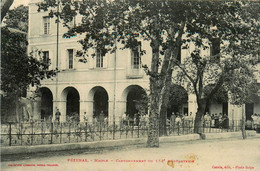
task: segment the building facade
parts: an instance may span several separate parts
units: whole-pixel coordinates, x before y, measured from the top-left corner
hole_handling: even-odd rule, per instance
[[[28,49],[28,53],[32,53],[40,59],[50,64],[49,69],[54,69],[58,67],[59,71],[56,77],[41,81],[40,96],[34,106],[34,119],[45,119],[50,117],[54,118],[54,116],[57,108],[61,113],[61,121],[65,122],[67,117],[78,115],[80,122],[87,118],[90,122],[102,112],[111,121],[113,117],[118,118],[127,113],[132,119],[137,111],[137,103],[149,88],[149,79],[142,68],[142,64],[150,65],[152,53],[149,42],[142,41],[142,45],[147,53],[141,56],[138,50],[132,50],[128,49],[120,50],[121,45],[117,43],[117,49],[115,53],[103,55],[94,49],[89,49],[88,55],[97,54],[93,57],[89,57],[87,63],[79,62],[80,57],[76,57],[77,50],[81,50],[81,46],[77,41],[83,39],[85,35],[79,35],[69,38],[63,38],[63,34],[67,31],[67,28],[62,26],[62,23],[55,23],[55,18],[48,17],[48,12],[38,12],[38,7],[36,4],[40,0],[33,0],[29,5],[29,27],[28,38],[29,44]],[[223,104],[212,103],[209,108],[210,113],[228,113],[230,119],[236,120],[241,119],[242,107],[232,105],[228,102]],[[196,98],[194,94],[189,94],[187,102],[182,105],[178,110],[181,113],[188,113],[193,112],[193,116],[197,109]],[[70,23],[72,26],[80,22],[81,18],[78,16]],[[182,50],[181,54],[183,59],[187,55],[188,50]],[[259,113],[259,104],[256,104],[254,110]]]

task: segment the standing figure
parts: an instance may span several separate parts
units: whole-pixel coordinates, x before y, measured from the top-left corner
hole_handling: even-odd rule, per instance
[[[99,121],[103,126],[104,120],[104,115],[103,110],[102,110],[99,117]]]
[[[55,115],[55,120],[59,123],[60,122],[60,118],[61,114],[58,108],[57,109]]]
[[[173,111],[170,119],[171,126],[174,130],[175,125],[175,121],[176,117]]]

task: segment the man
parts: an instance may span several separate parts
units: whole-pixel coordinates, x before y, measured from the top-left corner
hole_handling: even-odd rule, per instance
[[[60,118],[61,114],[58,108],[57,109],[57,110],[55,114],[55,120],[59,123],[60,122]]]
[[[251,116],[252,120],[252,126],[255,131],[257,126],[257,121],[258,117],[256,113]]]
[[[104,122],[104,116],[105,118],[104,114],[103,109],[100,114],[99,119],[99,120],[102,125]]]
[[[203,120],[204,118],[204,126],[207,128],[211,127],[210,126],[211,117],[210,116],[208,112],[206,112],[206,115],[205,113]]]
[[[176,117],[174,113],[173,111],[170,119],[170,122],[173,129],[175,126],[175,121]]]
[[[127,125],[127,118],[126,111],[122,116],[122,121],[123,125]]]
[[[223,128],[228,129],[229,127],[229,119],[227,115],[228,114],[224,114],[222,119],[223,121],[222,120],[223,124]]]

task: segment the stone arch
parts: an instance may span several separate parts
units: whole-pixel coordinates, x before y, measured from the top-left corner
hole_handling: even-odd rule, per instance
[[[126,102],[126,113],[128,117],[133,119],[134,118],[136,114],[141,114],[143,115],[148,113],[147,96],[147,94],[144,88],[138,85],[131,85],[127,87],[123,91],[121,99]]]
[[[87,99],[88,99],[88,101],[92,102],[92,107],[90,107],[90,113],[93,118],[99,118],[101,113],[103,112],[104,116],[104,117],[108,117],[109,111],[109,96],[107,91],[104,87],[100,86],[95,86],[89,91]]]
[[[219,114],[220,113],[229,115],[228,114],[228,90],[227,92],[224,88],[220,88],[217,93],[215,93],[212,97],[207,103],[206,107],[205,112],[209,112],[211,114],[215,114],[215,113]],[[204,87],[204,93],[207,95],[211,90],[214,86],[216,84],[209,84]]]
[[[53,94],[51,90],[49,88],[45,87],[41,87],[39,90],[40,104],[39,103],[40,116],[42,120],[51,120],[51,118],[53,114]]]
[[[175,114],[188,114],[188,94],[187,90],[183,87],[179,85],[175,84],[172,84],[169,92],[170,94],[169,98],[169,102],[167,112],[167,116],[168,118],[172,115],[173,111]]]
[[[70,117],[71,119],[75,121],[79,121],[80,107],[80,95],[78,91],[75,87],[70,86],[70,87],[65,87],[61,94],[61,100],[66,103],[65,108],[63,111],[66,113],[66,119]]]

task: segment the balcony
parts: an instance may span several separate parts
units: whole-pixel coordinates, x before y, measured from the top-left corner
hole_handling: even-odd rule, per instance
[[[143,68],[132,68],[130,66],[127,70],[126,78],[127,77],[129,79],[136,79],[143,78],[144,74],[144,72]]]

